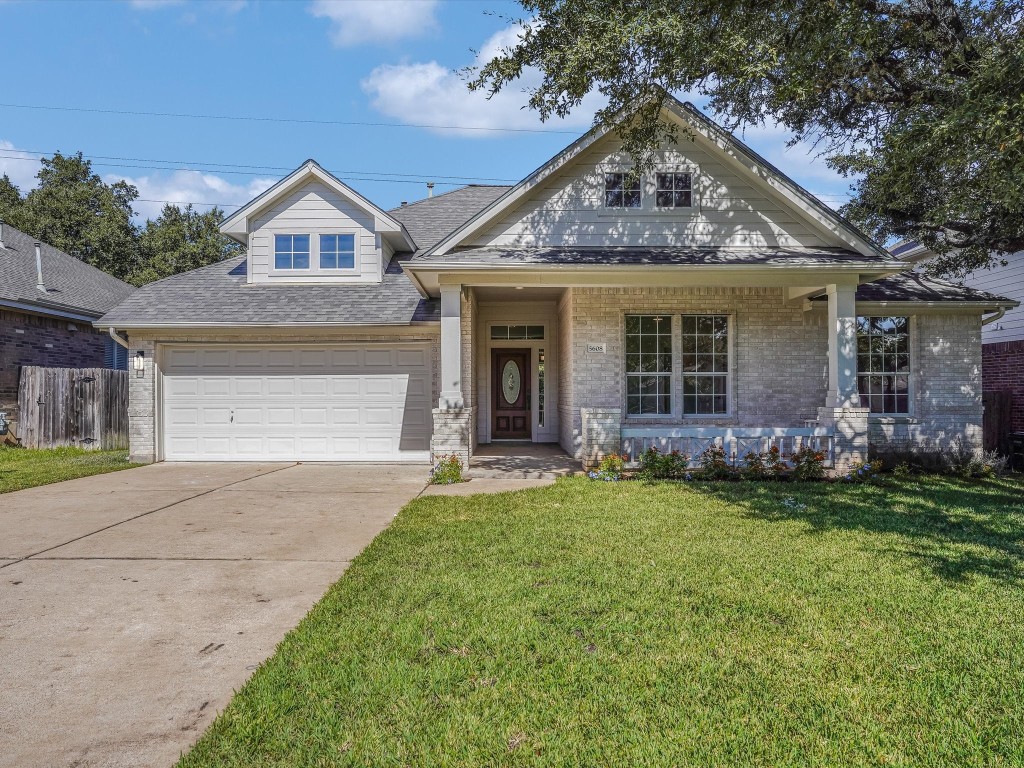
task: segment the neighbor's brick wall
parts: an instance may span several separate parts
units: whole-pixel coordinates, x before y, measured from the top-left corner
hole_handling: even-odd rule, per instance
[[[158,344],[165,343],[323,343],[396,342],[429,340],[431,344],[432,376],[432,403],[437,403],[440,390],[440,347],[439,324],[410,328],[401,333],[333,333],[312,329],[301,335],[289,335],[263,332],[224,334],[211,334],[193,333],[144,337],[140,333],[130,336],[129,363],[129,417],[130,453],[132,460],[145,463],[154,461],[157,455],[156,434],[157,404],[155,381],[159,370],[159,355],[154,356]],[[132,367],[131,360],[139,349],[143,351],[147,362],[143,377],[138,377]]]
[[[12,420],[16,418],[20,372],[22,366],[73,367],[103,367],[107,336],[85,323],[4,310],[0,310],[0,411],[6,412]],[[69,330],[69,324],[78,330]]]
[[[1005,342],[984,344],[982,348],[983,369],[982,367],[983,387],[985,391],[1007,391],[1012,392],[1011,430],[1015,432],[1024,431],[1024,339]]]

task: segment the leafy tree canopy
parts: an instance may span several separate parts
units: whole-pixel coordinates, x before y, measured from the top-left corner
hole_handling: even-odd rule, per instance
[[[166,205],[158,219],[136,226],[132,204],[138,197],[138,190],[123,180],[108,184],[92,171],[91,163],[81,155],[57,155],[42,159],[36,187],[23,196],[6,175],[0,178],[0,216],[11,225],[117,277],[137,285],[208,264],[239,253],[242,248],[219,233],[218,227],[225,214],[218,207],[201,214],[189,205],[183,210],[174,205]]]
[[[166,204],[157,220],[148,220],[140,238],[142,257],[141,268],[133,274],[131,282],[139,285],[218,262],[242,253],[242,246],[221,235],[218,228],[225,214],[217,207],[203,213],[197,212],[190,203],[183,209],[171,204]]]
[[[915,238],[941,255],[930,267],[936,273],[962,274],[1024,247],[1024,0],[730,0],[520,0],[529,17],[521,22],[521,40],[473,73],[469,88],[495,93],[519,78],[527,67],[538,67],[544,78],[530,92],[529,104],[544,119],[567,114],[595,89],[607,98],[607,106],[596,115],[596,123],[616,127],[626,147],[642,165],[649,167],[659,142],[677,137],[657,118],[667,93],[692,92],[707,97],[708,107],[733,130],[767,121],[782,123],[800,140],[814,141],[831,167],[851,178],[854,197],[842,212],[883,242],[896,238]],[[636,117],[619,125],[623,112]]]

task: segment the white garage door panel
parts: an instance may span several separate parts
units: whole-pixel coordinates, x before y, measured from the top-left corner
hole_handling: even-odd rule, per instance
[[[318,347],[194,346],[163,349],[163,412],[164,458],[168,460],[429,460],[431,376],[429,349],[423,344]]]

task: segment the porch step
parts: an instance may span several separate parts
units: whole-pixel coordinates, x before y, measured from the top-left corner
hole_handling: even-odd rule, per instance
[[[496,469],[472,466],[463,473],[463,477],[467,479],[522,479],[555,480],[561,477],[584,474],[583,470],[575,470],[567,468],[537,470],[529,469]]]

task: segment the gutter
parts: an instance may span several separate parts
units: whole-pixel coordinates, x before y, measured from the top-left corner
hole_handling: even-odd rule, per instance
[[[111,338],[118,344],[127,350],[129,347],[128,341],[117,333],[115,328],[112,326],[108,327],[108,332]]]
[[[439,320],[417,320],[403,323],[369,323],[365,322],[337,323],[310,322],[304,323],[244,323],[232,322],[210,323],[135,322],[123,321],[118,323],[118,327],[125,331],[140,330],[197,330],[264,329],[300,329],[307,328],[362,329],[403,328],[438,325]],[[107,324],[101,320],[93,324],[98,327]]]
[[[1003,306],[999,306],[993,314],[983,318],[981,324],[984,326],[1001,319],[1005,315],[1007,307]]]
[[[0,307],[39,314],[70,319],[88,324],[92,324],[101,317],[101,313],[93,314],[87,314],[57,309],[64,305],[53,305],[31,302],[23,302],[4,300],[0,300]]]

